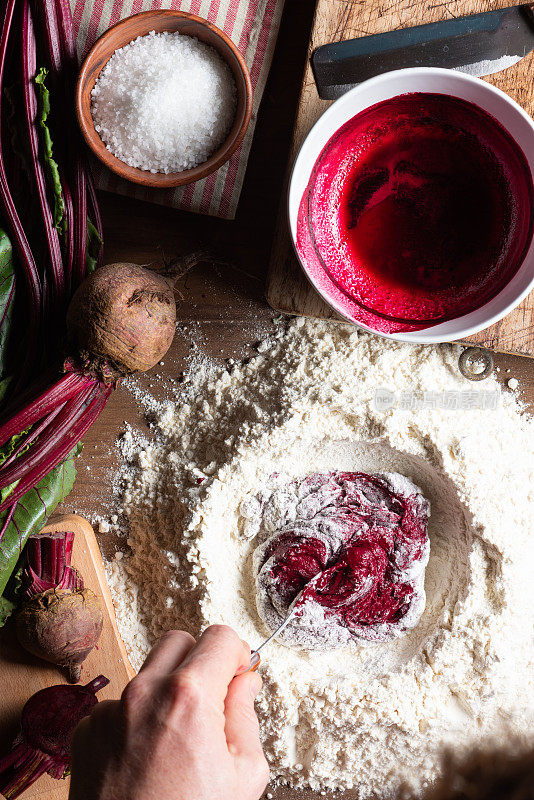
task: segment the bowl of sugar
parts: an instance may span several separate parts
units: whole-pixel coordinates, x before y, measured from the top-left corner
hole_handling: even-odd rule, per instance
[[[121,21],[106,31],[89,52],[81,68],[76,89],[76,110],[81,131],[90,149],[103,164],[122,178],[149,187],[161,189],[189,184],[206,177],[224,164],[238,148],[244,138],[252,114],[252,87],[249,72],[243,57],[230,38],[213,24],[193,14],[170,10],[140,12]]]

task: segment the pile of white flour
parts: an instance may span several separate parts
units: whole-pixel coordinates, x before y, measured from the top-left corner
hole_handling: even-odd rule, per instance
[[[497,396],[498,386],[491,380],[472,385],[458,374],[456,348],[413,347],[371,337],[348,326],[295,321],[251,361],[227,369],[193,369],[179,398],[149,409],[156,434],[150,443],[127,431],[123,441],[121,511],[127,516],[130,553],[109,568],[119,625],[134,666],[139,667],[153,639],[170,627],[188,627],[194,634],[210,623],[225,622],[256,647],[268,634],[256,611],[252,557],[265,488],[274,472],[288,479],[317,471],[348,470],[400,472],[414,482],[430,502],[430,559],[426,572],[427,605],[419,624],[400,640],[331,652],[302,652],[274,642],[265,652],[262,670],[265,683],[257,705],[265,747],[274,777],[293,786],[323,790],[359,787],[359,797],[389,797],[403,785],[417,794],[438,775],[443,751],[450,746],[457,752],[479,743],[502,745],[513,736],[526,743],[534,728],[534,537],[531,530],[534,504],[534,424],[522,415],[511,394]]]

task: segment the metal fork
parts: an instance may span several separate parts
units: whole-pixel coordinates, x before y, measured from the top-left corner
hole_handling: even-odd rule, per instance
[[[297,595],[289,607],[289,611],[287,616],[284,620],[272,634],[255,650],[251,654],[250,663],[248,667],[243,667],[238,670],[235,676],[236,677],[247,672],[257,670],[261,662],[260,651],[285,629],[285,628],[294,617],[298,601],[300,600],[306,588],[310,585],[311,580]]]

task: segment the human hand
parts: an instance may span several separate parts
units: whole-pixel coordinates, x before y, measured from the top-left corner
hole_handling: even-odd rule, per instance
[[[139,673],[124,690],[120,702],[105,701],[98,704],[90,716],[82,720],[75,733],[72,750],[73,758],[69,800],[251,800],[258,800],[267,784],[269,771],[260,743],[258,722],[254,708],[254,698],[262,687],[261,678],[255,673],[246,673],[234,678],[238,669],[249,664],[250,651],[233,630],[225,626],[212,626],[203,633],[198,643],[186,632],[172,631],[164,635],[151,651]]]

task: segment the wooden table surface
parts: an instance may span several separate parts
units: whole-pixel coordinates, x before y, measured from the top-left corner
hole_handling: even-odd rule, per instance
[[[129,261],[144,264],[180,257],[198,248],[216,246],[218,255],[230,263],[226,266],[200,265],[191,271],[179,285],[182,297],[178,309],[180,326],[171,350],[155,373],[139,378],[139,383],[156,395],[165,376],[177,376],[183,368],[193,342],[200,342],[204,352],[220,359],[248,355],[263,331],[271,327],[274,314],[264,300],[264,285],[306,52],[314,5],[311,0],[286,0],[286,6],[270,77],[260,112],[244,188],[236,221],[225,221],[174,211],[108,194],[100,196],[105,229],[105,261]],[[85,448],[78,462],[78,480],[64,507],[83,515],[106,514],[109,507],[111,477],[116,460],[113,444],[125,421],[143,423],[134,399],[128,391],[118,388],[101,417],[85,439]],[[534,410],[534,361],[517,356],[496,355],[495,362],[500,368],[499,379],[518,378],[522,399]],[[100,534],[99,541],[105,555],[113,555],[115,544],[110,535]],[[300,800],[317,796],[310,793],[297,793]]]

